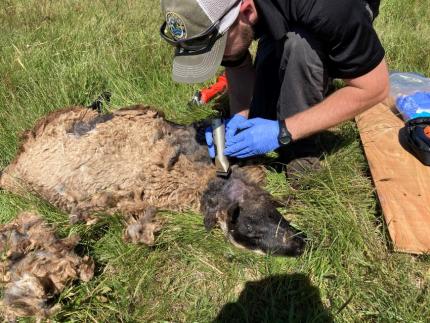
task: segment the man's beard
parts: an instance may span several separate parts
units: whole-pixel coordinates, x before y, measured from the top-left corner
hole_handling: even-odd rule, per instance
[[[247,52],[254,38],[254,32],[253,28],[249,25],[244,25],[243,32],[242,36],[243,36],[242,40],[241,55],[242,56]]]
[[[234,53],[225,57],[225,60],[230,61],[234,61],[239,59],[243,57],[247,52],[254,38],[254,31],[251,25],[250,25],[245,24],[240,26],[240,36],[239,40],[232,44],[228,51],[234,51]]]

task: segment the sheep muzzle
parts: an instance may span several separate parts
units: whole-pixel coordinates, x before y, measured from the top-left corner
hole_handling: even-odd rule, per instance
[[[233,203],[226,212],[227,214],[225,224],[220,224],[221,228],[225,228],[225,232],[230,241],[239,246],[253,251],[283,256],[299,256],[304,252],[305,243],[303,234],[293,228],[283,216],[272,205],[266,205],[257,209],[250,203]]]

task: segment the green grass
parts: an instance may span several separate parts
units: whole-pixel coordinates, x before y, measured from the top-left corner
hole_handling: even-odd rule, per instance
[[[79,233],[82,237],[80,252],[93,256],[97,264],[96,277],[88,283],[74,285],[63,292],[60,298],[62,310],[53,321],[87,322],[129,322],[144,321],[205,322],[213,321],[264,322],[288,321],[293,322],[427,322],[430,317],[430,261],[428,256],[417,257],[403,254],[393,253],[358,138],[358,133],[354,123],[346,123],[336,130],[340,140],[335,151],[327,155],[324,170],[302,177],[300,189],[292,190],[279,173],[269,171],[268,191],[279,197],[291,196],[293,203],[282,212],[308,234],[309,242],[306,253],[298,259],[265,257],[237,249],[225,241],[220,231],[205,232],[200,215],[191,213],[163,213],[167,222],[153,248],[125,244],[121,239],[123,225],[119,217],[106,218],[93,227],[69,224],[65,215],[46,203],[33,197],[22,198],[0,191],[0,221],[7,222],[21,210],[36,209],[64,235]],[[88,104],[106,89],[113,93],[110,109],[139,102],[162,108],[170,120],[183,123],[202,118],[210,113],[209,109],[187,108],[187,102],[197,87],[175,84],[170,77],[172,50],[162,43],[158,34],[158,27],[162,20],[159,9],[159,1],[69,0],[3,0],[0,6],[0,168],[5,167],[14,157],[21,133],[47,112],[69,105]],[[384,44],[391,69],[430,74],[430,6],[423,0],[384,0],[376,26]]]

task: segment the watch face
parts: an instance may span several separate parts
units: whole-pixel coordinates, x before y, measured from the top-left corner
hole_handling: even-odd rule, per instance
[[[279,143],[282,145],[288,145],[291,141],[291,140],[290,136],[286,135],[286,136],[279,137]]]

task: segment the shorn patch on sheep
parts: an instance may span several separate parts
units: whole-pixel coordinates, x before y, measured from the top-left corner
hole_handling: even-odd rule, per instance
[[[111,214],[119,212],[124,215],[128,225],[124,235],[127,240],[144,243],[150,245],[154,243],[154,232],[160,229],[161,224],[155,215],[157,209],[180,211],[186,209],[203,212],[207,230],[219,225],[229,240],[235,244],[252,250],[281,255],[298,255],[302,253],[305,245],[303,238],[282,216],[276,209],[277,204],[271,196],[258,185],[265,175],[258,167],[248,168],[234,168],[230,177],[225,179],[216,177],[216,170],[208,155],[206,146],[193,126],[180,126],[166,121],[159,112],[144,106],[133,106],[118,110],[111,114],[104,115],[83,107],[72,107],[54,112],[41,119],[32,130],[26,132],[19,152],[13,162],[4,170],[0,180],[0,186],[15,193],[32,191],[68,213],[72,222],[82,220],[91,223],[100,213]]]
[[[52,228],[48,225],[36,214],[28,212],[23,212],[13,221],[0,227],[0,251],[2,255],[0,264],[1,282],[4,289],[0,310],[5,320],[13,322],[18,317],[35,316],[39,318],[46,318],[59,310],[59,305],[51,306],[49,302],[63,291],[65,287],[77,279],[88,281],[93,277],[94,263],[88,256],[81,258],[72,251],[80,239],[76,236],[60,239],[56,237]]]

